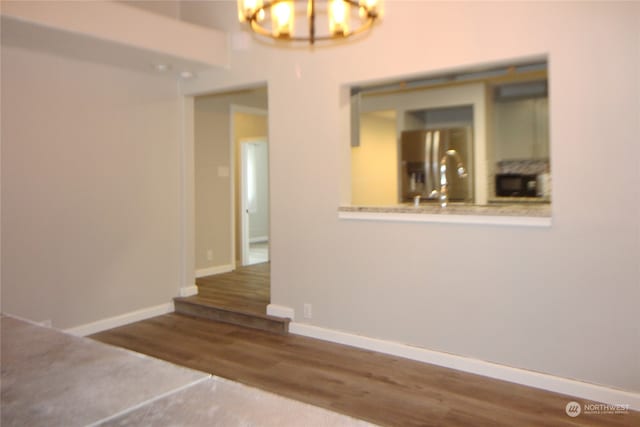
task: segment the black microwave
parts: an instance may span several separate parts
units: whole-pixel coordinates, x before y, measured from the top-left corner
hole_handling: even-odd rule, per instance
[[[537,186],[537,175],[525,174],[496,174],[496,195],[502,197],[535,197],[538,195]]]

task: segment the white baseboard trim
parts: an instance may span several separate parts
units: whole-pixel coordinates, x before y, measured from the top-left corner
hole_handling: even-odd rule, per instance
[[[85,336],[138,321],[173,312],[174,308],[173,302],[163,304],[142,309],[116,316],[100,320],[64,330],[67,333],[78,336]]]
[[[267,314],[273,316],[285,318],[288,318],[292,320],[295,318],[295,313],[294,309],[284,306],[277,305],[273,304],[269,304],[267,307]]]
[[[288,329],[291,333],[374,351],[471,373],[554,392],[582,398],[603,403],[629,405],[629,409],[640,410],[640,393],[629,392],[542,373],[507,366],[452,354],[434,351],[399,343],[352,334],[301,323],[291,322]]]
[[[194,285],[187,287],[183,287],[179,289],[179,296],[182,297],[186,297],[196,295],[198,294],[198,289],[196,285]]]
[[[258,236],[256,237],[250,238],[249,241],[251,243],[257,243],[268,242],[268,236]]]
[[[196,270],[195,277],[198,278],[204,277],[212,275],[225,273],[233,271],[234,267],[230,264],[224,265],[211,267],[202,269]]]
[[[52,322],[50,319],[39,321],[34,320],[25,318],[24,317],[9,313],[5,312],[0,312],[0,315],[5,316],[7,316],[20,321],[33,325],[47,328],[51,328],[53,327]]]

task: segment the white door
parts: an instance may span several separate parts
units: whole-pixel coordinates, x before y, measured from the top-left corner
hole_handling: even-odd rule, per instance
[[[268,146],[264,139],[248,140],[241,142],[241,216],[241,265],[249,265],[268,261],[269,222],[268,187]]]

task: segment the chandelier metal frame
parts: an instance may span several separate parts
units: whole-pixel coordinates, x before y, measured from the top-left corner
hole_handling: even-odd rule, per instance
[[[274,34],[272,30],[260,24],[268,10],[273,14],[273,7],[288,0],[274,0],[272,1],[266,1],[254,10],[244,15],[245,20],[249,23],[252,30],[259,35],[279,40],[298,42],[308,42],[313,45],[316,41],[329,41],[349,38],[365,32],[370,29],[376,20],[379,19],[379,12],[377,7],[368,6],[366,2],[355,0],[342,0],[344,3],[356,8],[359,11],[362,22],[359,26],[347,32],[338,32],[333,34],[323,35],[317,35],[316,18],[317,11],[316,0],[307,0],[307,10],[309,29],[309,34],[304,36],[299,36],[288,34]]]

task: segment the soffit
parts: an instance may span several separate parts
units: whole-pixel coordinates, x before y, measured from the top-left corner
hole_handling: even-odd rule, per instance
[[[50,2],[1,1],[2,22],[1,33],[3,45],[48,52],[72,58],[116,66],[124,68],[155,73],[154,64],[170,64],[169,76],[184,71],[198,72],[215,67],[225,67],[228,63],[228,48],[226,33],[188,23],[114,2],[72,2],[56,1]]]

